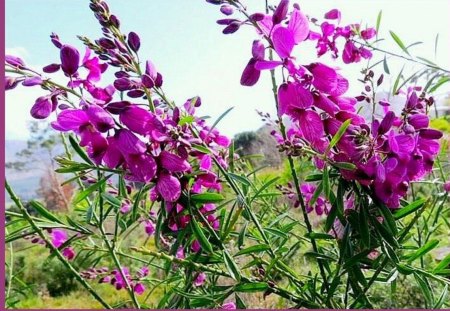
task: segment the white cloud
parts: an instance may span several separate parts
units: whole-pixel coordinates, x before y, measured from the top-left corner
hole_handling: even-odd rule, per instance
[[[17,47],[5,48],[5,54],[8,55],[13,55],[22,58],[26,63],[26,61],[30,55],[30,54],[26,48],[22,47],[18,46],[20,47]]]

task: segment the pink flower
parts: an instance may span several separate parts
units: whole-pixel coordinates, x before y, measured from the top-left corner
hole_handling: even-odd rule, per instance
[[[206,274],[204,272],[200,272],[197,276],[195,280],[194,281],[194,286],[199,287],[204,285],[206,278]]]
[[[236,307],[235,303],[231,302],[226,302],[228,303],[224,303],[222,306],[222,309],[234,309],[232,310],[236,309]]]

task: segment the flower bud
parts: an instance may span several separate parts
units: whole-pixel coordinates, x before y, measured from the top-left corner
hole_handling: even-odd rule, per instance
[[[325,19],[335,20],[338,19],[338,21],[341,17],[341,12],[337,9],[333,9],[324,14]]]
[[[132,81],[126,78],[118,78],[120,79],[116,79],[113,84],[114,84],[114,87],[119,91],[126,91],[132,89]]]
[[[24,61],[20,58],[15,56],[9,55],[5,55],[5,62],[10,65],[18,68],[22,68],[26,66],[25,65]]]
[[[44,119],[48,117],[52,111],[53,106],[52,102],[48,96],[41,96],[36,100],[30,111],[31,116],[36,119]]]
[[[444,185],[443,187],[446,192],[450,192],[450,181],[447,181]]]
[[[137,90],[132,90],[128,92],[127,91],[127,96],[131,97],[132,98],[139,98],[145,95],[145,92],[141,90],[139,90],[135,89]]]
[[[119,114],[126,110],[131,104],[130,102],[126,101],[121,101],[119,102],[113,102],[108,104],[105,108],[108,111],[113,114]]]
[[[233,14],[233,10],[234,11],[232,6],[225,4],[226,5],[222,5],[220,9],[221,13],[223,13],[223,14],[228,16]]]
[[[61,67],[61,66],[62,65],[58,64],[52,63],[54,64],[50,64],[42,68],[43,72],[48,73],[53,73],[58,71]]]
[[[265,15],[261,13],[255,13],[251,15],[250,15],[249,19],[251,19],[249,20],[255,22],[262,21],[264,19]]]
[[[272,17],[272,20],[273,24],[278,24],[285,19],[288,11],[289,1],[290,0],[281,0],[274,13]]]
[[[111,14],[110,19],[111,24],[117,28],[121,27],[120,26],[120,22],[118,18],[114,15],[112,15]]]
[[[240,23],[238,22],[233,22],[228,25],[228,26],[223,29],[223,34],[231,34],[237,31],[240,27]]]
[[[41,85],[43,81],[39,76],[34,76],[36,77],[30,77],[25,79],[22,83],[23,86],[32,86]]]
[[[128,36],[128,44],[130,47],[132,51],[136,52],[139,50],[140,46],[140,39],[137,33],[133,32],[130,32]]]
[[[70,76],[74,75],[77,71],[79,67],[80,56],[78,51],[76,48],[69,45],[63,45],[60,51],[61,65],[61,67],[64,72],[65,73]]]
[[[116,78],[129,78],[130,76],[127,72],[123,71],[117,71],[119,72],[115,72],[114,74]]]
[[[60,42],[59,37],[57,34],[53,33],[50,36],[51,41],[56,47],[60,49],[62,47],[62,43]]]
[[[115,49],[116,47],[115,43],[111,40],[107,38],[99,38],[101,39],[97,40],[99,46],[105,49]]]
[[[20,81],[17,78],[9,76],[5,76],[5,90],[9,90],[13,89],[17,86]]]
[[[236,19],[232,19],[229,18],[225,19],[220,19],[215,22],[219,25],[229,25],[233,22],[238,22],[240,21]]]

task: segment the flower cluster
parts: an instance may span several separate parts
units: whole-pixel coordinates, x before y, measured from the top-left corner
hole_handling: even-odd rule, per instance
[[[78,138],[79,145],[85,148],[90,164],[121,175],[128,181],[127,192],[131,191],[130,186],[150,183],[150,200],[163,202],[166,210],[165,226],[173,232],[184,229],[195,216],[191,215],[185,203],[187,196],[207,192],[220,192],[222,188],[220,179],[214,168],[215,163],[226,169],[230,139],[208,125],[204,119],[196,116],[196,109],[201,106],[201,97],[192,97],[179,107],[167,99],[162,89],[163,76],[149,59],[142,69],[137,53],[140,48],[140,37],[133,31],[124,36],[120,30],[120,22],[116,16],[110,13],[108,5],[103,0],[91,0],[91,8],[102,27],[102,37],[93,41],[85,37],[79,37],[86,47],[84,57],[75,46],[63,43],[59,36],[53,33],[49,38],[59,52],[59,61],[45,66],[42,74],[30,68],[20,58],[7,55],[5,65],[11,75],[6,78],[7,89],[12,89],[20,83],[25,86],[38,86],[49,93],[36,99],[30,111],[33,118],[40,119],[54,118],[51,125],[56,131],[73,134]],[[211,227],[216,231],[219,227],[219,218],[214,215],[216,208],[214,204],[204,204],[198,209]],[[154,215],[142,220],[147,234],[152,235],[156,232]],[[131,202],[126,198],[121,198],[121,205],[118,211],[126,218],[131,209]],[[100,82],[110,68],[114,68],[114,83],[106,85]],[[187,244],[195,253],[201,250],[199,242],[187,235]],[[98,178],[84,176],[80,178],[90,182],[99,182]],[[66,82],[55,82],[59,76],[65,76]],[[110,193],[119,194],[108,182]],[[121,281],[116,277],[116,287]]]
[[[50,233],[51,243],[54,247],[59,249],[68,241],[68,237],[67,232],[61,229],[47,229],[49,235]],[[76,253],[72,246],[67,246],[63,248],[62,247],[61,252],[63,256],[70,260],[74,259]],[[32,234],[24,237],[29,240],[34,244],[40,244],[44,245],[45,241],[36,235]]]
[[[107,284],[108,283],[114,286],[117,290],[126,289],[126,281],[137,295],[142,295],[145,291],[145,287],[141,281],[143,279],[149,275],[149,270],[147,267],[143,267],[137,271],[134,276],[131,275],[127,267],[123,267],[121,273],[119,270],[115,269],[111,271],[106,267],[100,268],[90,268],[87,270],[80,273],[82,277],[89,280],[93,280],[99,278],[97,282]],[[124,281],[123,275],[126,279]]]
[[[360,57],[371,58],[371,52],[362,47],[357,48],[352,38],[357,35],[366,40],[373,38],[377,32],[371,27],[361,31],[359,25],[341,27],[325,22],[321,24],[322,34],[316,33],[310,30],[310,22],[296,4],[289,13],[289,0],[282,0],[272,14],[249,14],[238,4],[234,3],[249,19],[238,24],[252,24],[266,44],[261,40],[254,40],[252,47],[252,57],[242,73],[241,84],[252,87],[260,78],[260,71],[282,67],[284,82],[279,86],[277,94],[277,107],[279,117],[288,116],[292,121],[285,137],[276,134],[281,150],[286,151],[291,155],[299,155],[306,152],[314,157],[314,162],[319,169],[323,169],[328,163],[333,164],[345,162],[352,165],[357,169],[340,168],[342,175],[349,180],[355,180],[373,190],[376,198],[391,208],[399,207],[401,197],[405,195],[411,181],[418,180],[430,171],[439,148],[438,139],[443,135],[438,131],[428,128],[429,122],[426,112],[432,100],[425,98],[424,94],[418,96],[415,90],[410,91],[401,116],[389,110],[389,103],[385,102],[376,103],[375,99],[367,100],[374,105],[382,104],[385,114],[381,119],[373,117],[370,123],[357,113],[355,106],[357,98],[344,96],[350,84],[336,69],[319,62],[302,65],[296,62],[293,52],[295,46],[308,39],[318,40],[319,56],[330,50],[337,56],[336,39],[343,36],[347,41],[343,53],[344,63],[358,62]],[[331,140],[345,123],[350,123],[344,135],[336,145],[330,147]],[[327,20],[340,20],[340,11],[333,10],[324,15]],[[265,59],[265,49],[272,49],[280,60]],[[232,20],[227,27],[237,22]]]

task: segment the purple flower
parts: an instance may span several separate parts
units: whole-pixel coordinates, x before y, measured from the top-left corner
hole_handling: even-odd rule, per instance
[[[450,192],[450,181],[446,181],[448,182],[445,182],[443,187],[444,189],[444,191],[449,192]]]
[[[145,291],[146,288],[145,287],[142,283],[136,283],[134,286],[133,291],[138,295],[142,295]]]
[[[193,283],[195,287],[199,287],[204,285],[206,278],[206,274],[204,272],[200,272],[197,276]]]
[[[162,166],[170,172],[184,172],[190,170],[191,167],[187,161],[183,158],[175,154],[166,151],[162,151],[159,157],[160,162]]]
[[[152,220],[146,220],[145,223],[145,230],[146,234],[150,236],[154,234],[156,230],[155,225]]]
[[[51,113],[53,110],[53,104],[50,97],[48,96],[42,96],[38,98],[37,98],[35,102],[30,111],[31,116],[36,119],[44,119],[48,117]]]
[[[162,197],[165,201],[172,202],[176,201],[180,196],[181,194],[181,186],[179,180],[175,177],[167,173],[163,172],[158,177],[156,188],[158,192]]]
[[[222,309],[234,309],[232,310],[236,309],[236,307],[235,303],[231,302],[226,302],[228,303],[224,303],[222,306]]]
[[[324,18],[332,20],[340,20],[341,18],[341,12],[337,9],[333,9],[326,13],[325,12]]]
[[[78,50],[76,48],[69,45],[63,45],[61,48],[60,53],[61,63],[61,67],[65,74],[69,75],[70,76],[74,75],[78,70],[79,67],[80,57]]]
[[[132,207],[130,203],[131,202],[125,201],[124,202],[123,201],[119,210],[122,214],[126,214],[130,212]]]
[[[416,129],[416,130],[428,127],[429,123],[429,119],[428,116],[421,114],[414,114],[410,116],[409,116],[407,120],[408,120],[408,123]]]
[[[252,86],[257,83],[260,77],[260,70],[254,67],[258,60],[264,60],[265,52],[265,48],[263,43],[259,40],[254,40],[252,46],[252,57],[249,61],[242,74],[240,81],[241,85],[248,86]]]
[[[157,167],[156,162],[152,156],[145,154],[124,154],[126,164],[131,174],[126,177],[130,180],[144,182],[148,182],[152,180],[156,174]]]
[[[281,84],[278,91],[278,99],[279,105],[278,110],[278,114],[281,115],[288,113],[294,109],[306,109],[312,106],[314,100],[312,95],[310,91],[304,88],[304,86],[297,82],[289,82]]]
[[[51,232],[51,241],[54,247],[58,248],[66,242],[68,238],[67,237],[67,233],[64,231],[60,229],[53,229]]]
[[[115,122],[114,124],[114,120],[109,113],[99,106],[94,104],[95,105],[89,105],[86,110],[86,113],[89,118],[89,121],[95,126],[98,131],[102,132],[106,132],[111,129],[114,128]]]

